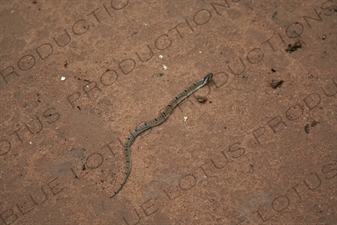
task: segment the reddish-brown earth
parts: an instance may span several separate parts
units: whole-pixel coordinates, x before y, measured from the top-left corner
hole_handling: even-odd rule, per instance
[[[276,1],[231,0],[183,1],[125,0],[89,1],[45,0],[13,1],[0,0],[0,224],[63,224],[188,225],[256,224],[337,225],[337,33],[337,1]],[[133,165],[131,174],[122,190],[114,198],[109,197],[120,183],[124,173],[125,164],[122,145],[129,132],[142,122],[155,118],[172,98],[208,72],[215,74],[213,81],[183,102],[175,109],[166,122],[138,136],[131,148]],[[202,95],[204,103],[197,102]]]

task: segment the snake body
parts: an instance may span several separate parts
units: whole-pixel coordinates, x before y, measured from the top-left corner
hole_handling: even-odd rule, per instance
[[[165,121],[169,116],[173,110],[178,104],[189,96],[196,91],[208,83],[212,79],[213,75],[211,72],[199,80],[180,93],[173,99],[169,103],[159,115],[158,117],[152,120],[143,123],[136,127],[129,135],[126,139],[123,148],[126,164],[124,176],[122,181],[117,189],[113,193],[110,198],[115,196],[123,187],[127,180],[130,174],[131,170],[131,155],[130,148],[135,138],[143,132],[151,128],[159,125]]]

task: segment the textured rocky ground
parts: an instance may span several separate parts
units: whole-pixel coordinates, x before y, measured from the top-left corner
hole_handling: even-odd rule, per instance
[[[0,224],[164,224],[241,224],[317,224],[334,225],[337,220],[337,64],[337,1],[254,1],[250,0],[164,1],[145,0],[77,1],[55,0],[6,1],[0,0],[0,107]],[[114,198],[109,198],[122,180],[125,165],[122,145],[129,132],[142,122],[155,118],[173,97],[208,72],[215,74],[213,81],[183,102],[175,109],[166,122],[140,135],[131,146],[133,167],[130,176],[122,190]]]

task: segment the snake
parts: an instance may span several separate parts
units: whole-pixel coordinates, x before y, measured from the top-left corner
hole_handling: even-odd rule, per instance
[[[136,138],[138,136],[143,132],[149,129],[157,126],[161,124],[166,120],[177,105],[193,93],[210,82],[213,76],[212,72],[207,74],[199,80],[194,83],[184,90],[171,100],[161,113],[156,118],[146,122],[142,123],[138,126],[129,134],[124,143],[123,148],[125,159],[126,164],[125,169],[124,176],[119,186],[113,193],[110,198],[114,197],[118,193],[119,193],[125,184],[131,172],[131,153],[130,148],[133,142]]]

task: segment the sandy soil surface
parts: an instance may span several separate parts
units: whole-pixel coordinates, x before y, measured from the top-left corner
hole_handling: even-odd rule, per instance
[[[337,0],[306,1],[200,0],[188,1],[140,0],[73,1],[61,0],[0,0],[0,224],[67,224],[176,225],[181,224],[236,225],[260,224],[337,225],[337,16]],[[140,134],[131,146],[132,160],[132,171],[122,190],[111,199],[111,194],[117,189],[124,175],[125,164],[123,144],[130,131],[141,123],[155,118],[171,99],[207,73],[214,73],[212,81],[178,105],[164,123]]]

